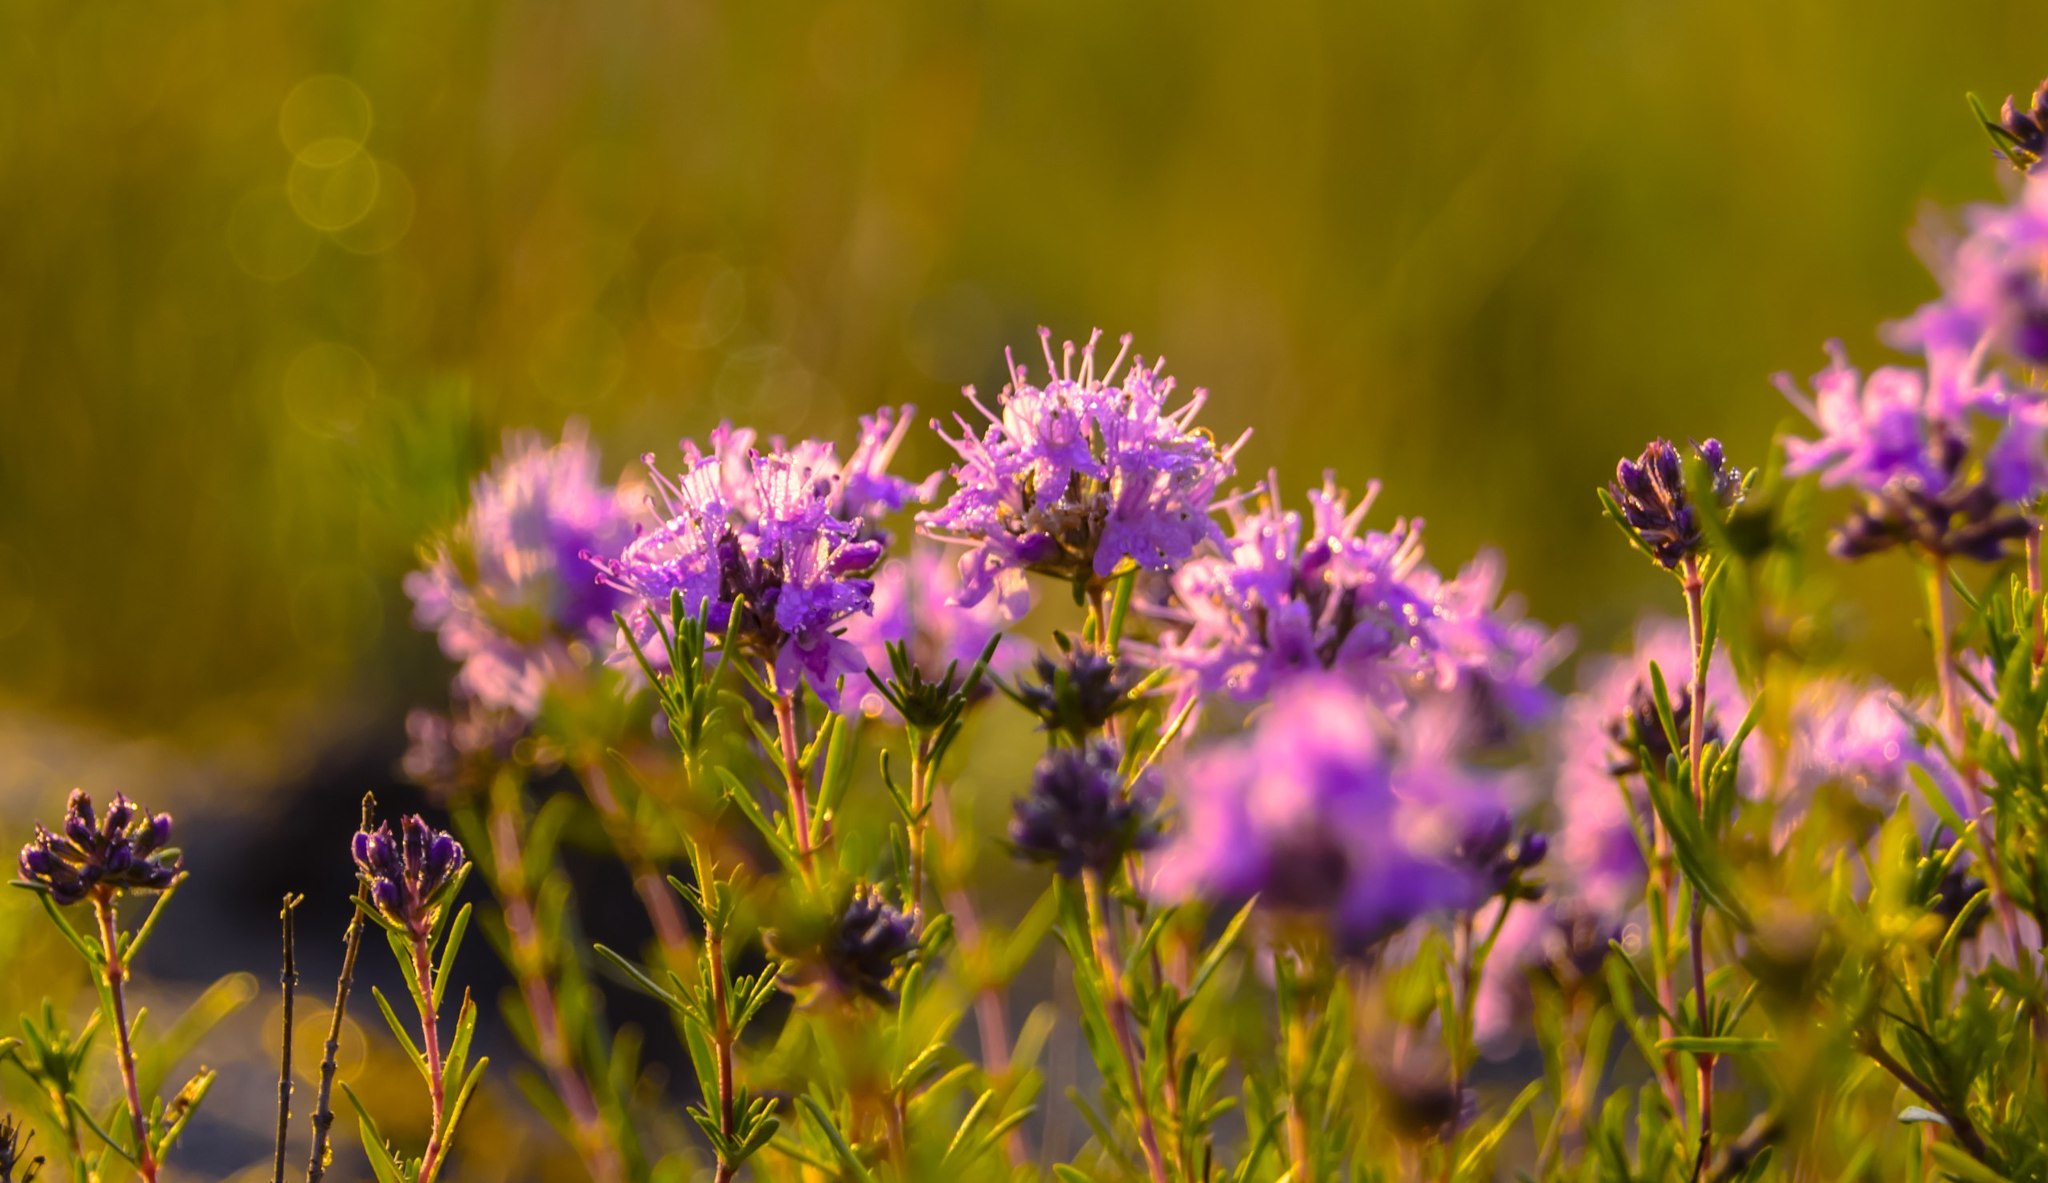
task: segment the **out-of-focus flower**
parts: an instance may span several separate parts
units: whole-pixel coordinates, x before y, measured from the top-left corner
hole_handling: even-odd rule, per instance
[[[597,478],[598,454],[581,425],[572,423],[554,446],[532,433],[508,435],[505,449],[490,471],[473,482],[470,510],[451,535],[428,551],[424,568],[407,576],[404,586],[415,605],[415,623],[436,631],[445,654],[462,663],[456,686],[463,693],[491,707],[509,709],[529,719],[536,715],[550,680],[581,662],[614,628],[612,613],[624,603],[613,589],[597,582],[579,556],[586,551],[612,553],[633,537],[629,511],[614,489]]]
[[[1640,901],[1646,871],[1634,822],[1651,808],[1638,773],[1637,742],[1666,743],[1649,692],[1649,665],[1656,664],[1670,686],[1687,686],[1692,666],[1690,635],[1684,622],[1657,619],[1637,626],[1633,654],[1590,661],[1582,671],[1580,690],[1566,699],[1558,725],[1559,765],[1554,793],[1558,819],[1550,860],[1554,894],[1579,902],[1599,916],[1612,920],[1622,918]],[[1719,719],[1740,719],[1748,706],[1724,658],[1711,665],[1707,684],[1708,734],[1718,734]],[[1690,718],[1689,688],[1678,692]],[[1680,743],[1689,741],[1688,727],[1680,729]],[[1644,703],[1652,702],[1645,719]]]
[[[2018,199],[2011,205],[1977,205],[1965,212],[1967,231],[1934,265],[1942,295],[1886,329],[1889,344],[1937,359],[1960,361],[1987,350],[2035,367],[2048,361],[2048,232],[2048,185],[2037,175],[2026,182]]]
[[[1127,787],[1121,768],[1121,750],[1113,741],[1095,740],[1080,748],[1062,747],[1051,750],[1035,769],[1029,794],[1015,800],[1009,838],[1020,857],[1054,865],[1060,875],[1073,879],[1085,872],[1109,874],[1131,853],[1149,849],[1157,842],[1157,788],[1149,774]]]
[[[788,691],[804,681],[829,705],[837,708],[840,679],[866,669],[860,651],[838,633],[848,619],[872,611],[873,573],[883,555],[883,542],[857,517],[849,517],[845,472],[828,445],[811,442],[765,453],[752,449],[753,434],[726,426],[713,432],[709,452],[684,444],[686,470],[674,479],[661,473],[652,455],[646,459],[657,496],[658,527],[643,531],[614,556],[589,555],[605,582],[635,598],[628,622],[651,654],[656,617],[669,613],[672,596],[679,595],[686,611],[706,610],[709,633],[722,637],[731,626],[735,602],[744,602],[735,636],[748,655],[772,669],[778,688]],[[862,479],[877,487],[883,483],[869,460]]]
[[[1478,1098],[1475,1090],[1460,1086],[1445,1065],[1413,1055],[1373,1064],[1370,1075],[1375,1097],[1392,1131],[1406,1139],[1421,1142],[1443,1139],[1470,1124],[1478,1116]]]
[[[868,669],[886,681],[891,671],[888,645],[905,644],[913,666],[928,680],[937,681],[954,665],[962,675],[979,659],[989,640],[1026,613],[1030,605],[1029,589],[1021,585],[972,605],[958,603],[958,569],[936,545],[920,540],[912,544],[908,558],[886,560],[874,577],[873,614],[849,617],[842,636],[858,649]],[[1030,646],[1021,640],[1005,637],[990,660],[988,673],[1003,677],[1022,667],[1030,659]],[[847,696],[844,707],[881,715],[890,709],[872,686]]]
[[[1704,543],[1698,505],[1703,493],[1715,511],[1724,511],[1741,500],[1746,480],[1741,470],[1727,466],[1721,442],[1711,439],[1693,446],[1694,456],[1705,465],[1712,487],[1704,491],[1687,488],[1685,460],[1679,449],[1666,439],[1657,439],[1648,444],[1636,460],[1622,459],[1608,490],[1628,527],[1658,564],[1671,571],[1701,553]]]
[[[1049,330],[1040,329],[1049,375],[1044,386],[1033,386],[1025,370],[1006,354],[1010,378],[993,411],[965,392],[988,423],[979,433],[965,417],[955,415],[960,435],[945,437],[961,459],[951,470],[955,490],[939,509],[920,515],[920,525],[934,537],[970,547],[961,560],[961,602],[974,603],[1036,571],[1068,580],[1108,578],[1127,562],[1142,568],[1165,571],[1185,561],[1202,542],[1221,539],[1210,513],[1219,485],[1230,476],[1236,445],[1225,448],[1193,422],[1207,397],[1201,389],[1177,409],[1166,409],[1175,387],[1160,361],[1148,367],[1138,358],[1125,370],[1128,336],[1114,361],[1097,373],[1095,354],[1099,331],[1079,350],[1069,341],[1056,359]]]
[[[1517,1041],[1525,1029],[1533,1002],[1532,981],[1541,974],[1569,987],[1597,974],[1609,950],[1609,942],[1619,936],[1619,924],[1573,901],[1492,901],[1475,916],[1475,932],[1485,934],[1497,923],[1501,926],[1480,974],[1474,999],[1473,1016],[1475,1042],[1493,1052],[1505,1051]]]
[[[351,852],[361,880],[369,889],[371,901],[387,921],[418,939],[427,935],[432,929],[467,858],[461,844],[446,832],[435,830],[417,814],[402,819],[400,832],[394,836],[387,823],[355,834]]]
[[[422,709],[408,712],[405,723],[409,743],[401,761],[401,769],[411,781],[445,798],[480,785],[512,756],[515,744],[526,734],[521,718],[511,711],[489,709],[471,700],[458,698],[447,713]]]
[[[162,891],[172,884],[181,869],[180,851],[168,845],[173,823],[168,813],[150,814],[118,793],[102,813],[96,813],[90,796],[82,789],[72,790],[60,832],[53,833],[37,825],[35,836],[19,853],[18,867],[22,880],[46,892],[55,904],[70,905],[89,898],[108,899],[128,891]]]
[[[1385,716],[1356,686],[1336,676],[1295,679],[1280,689],[1245,737],[1200,751],[1180,768],[1174,802],[1178,824],[1154,860],[1151,891],[1163,899],[1199,897],[1226,902],[1258,895],[1262,908],[1324,922],[1347,949],[1368,947],[1426,915],[1475,907],[1494,889],[1490,866],[1474,866],[1472,858],[1501,827],[1509,795],[1498,774],[1467,766],[1431,736],[1450,734],[1446,729],[1404,727],[1398,737]]]
[[[1009,691],[1014,700],[1039,718],[1043,730],[1062,733],[1079,740],[1103,729],[1109,721],[1132,705],[1130,693],[1139,680],[1136,668],[1089,646],[1070,646],[1057,657],[1042,652],[1033,658],[1030,672],[1019,677]]]
[[[1909,713],[1929,716],[1927,704],[1909,704],[1892,688],[1880,685],[1861,686],[1834,679],[1822,679],[1802,687],[1794,705],[1791,736],[1784,774],[1785,788],[1795,806],[1808,800],[1817,789],[1831,785],[1846,789],[1864,805],[1888,814],[1901,798],[1917,798],[1911,769],[1921,767],[1959,808],[1964,808],[1965,795],[1960,780],[1939,751],[1921,740]]]
[[[1173,603],[1162,611],[1186,625],[1149,653],[1158,663],[1190,672],[1201,689],[1250,702],[1263,699],[1276,685],[1305,673],[1339,671],[1391,708],[1423,689],[1469,689],[1475,706],[1513,725],[1528,725],[1547,711],[1552,699],[1542,680],[1563,650],[1551,633],[1500,604],[1501,566],[1496,556],[1484,555],[1454,578],[1446,579],[1425,562],[1419,523],[1397,521],[1388,532],[1365,530],[1362,523],[1379,490],[1374,483],[1355,507],[1328,473],[1321,488],[1310,495],[1310,517],[1282,508],[1275,477],[1269,477],[1252,507],[1229,505],[1232,532],[1224,555],[1196,557],[1173,576]]]
[[[1641,773],[1646,765],[1661,773],[1672,755],[1685,753],[1690,740],[1694,704],[1691,685],[1691,661],[1689,656],[1677,667],[1659,667],[1667,681],[1667,700],[1678,742],[1675,746],[1658,710],[1654,686],[1646,670],[1630,687],[1626,708],[1607,722],[1607,734],[1614,748],[1607,770],[1616,777]],[[1718,719],[1710,707],[1701,725],[1703,743],[1716,743],[1724,739]]]
[[[1909,543],[1934,554],[1997,561],[2008,542],[2024,536],[2029,528],[2013,505],[2043,492],[2044,461],[2028,453],[2048,428],[2041,411],[2016,404],[1999,377],[1978,377],[1975,359],[1936,353],[1927,370],[1883,366],[1864,380],[1835,342],[1828,343],[1832,364],[1813,378],[1814,398],[1809,401],[1787,375],[1778,376],[1779,388],[1822,430],[1819,439],[1786,439],[1787,474],[1819,473],[1823,486],[1850,485],[1866,494],[1866,502],[1834,536],[1829,548],[1839,556],[1852,559]],[[1982,466],[1972,462],[1971,415],[1988,415],[2007,423],[2005,437],[1993,444]]]
[[[919,917],[915,911],[905,912],[887,903],[877,889],[864,885],[855,888],[842,906],[826,922],[822,930],[791,943],[783,933],[769,933],[770,950],[785,961],[781,982],[794,992],[814,995],[822,993],[844,1001],[863,998],[888,1005],[897,999],[891,984],[905,961],[916,952],[919,942]]]

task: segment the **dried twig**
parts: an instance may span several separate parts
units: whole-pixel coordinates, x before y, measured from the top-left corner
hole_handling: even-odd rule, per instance
[[[282,966],[280,976],[282,995],[282,1028],[278,1093],[278,1107],[274,1161],[274,1183],[284,1183],[293,1080],[292,1071],[295,990],[298,979],[295,957],[295,910],[305,897],[289,893],[284,898],[280,914],[282,933]]]
[[[365,889],[359,886],[356,897],[357,904],[346,932],[344,959],[339,978],[320,1070],[320,1082],[312,1122],[313,1138],[306,1183],[320,1183],[331,1160],[330,1135],[334,1117],[331,1098],[336,1071],[340,1037],[361,943],[364,915],[363,906],[368,902]],[[375,794],[365,793],[362,805],[362,829],[369,829],[374,819]]]

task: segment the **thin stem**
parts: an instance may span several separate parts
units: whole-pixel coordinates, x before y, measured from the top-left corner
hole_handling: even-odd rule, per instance
[[[802,767],[795,717],[795,692],[778,691],[773,698],[773,708],[777,725],[782,764],[797,852],[804,875],[808,878],[813,871],[813,854],[811,842],[811,823],[806,777]]]
[[[538,1055],[570,1119],[587,1169],[598,1183],[609,1183],[622,1177],[618,1155],[598,1111],[592,1092],[571,1054],[565,1025],[546,971],[546,955],[524,879],[524,858],[515,821],[516,805],[508,788],[493,793],[490,823],[497,887],[510,948],[510,959],[535,1036]]]
[[[2036,636],[2032,649],[2032,664],[2038,669],[2048,657],[2048,602],[2043,601],[2044,580],[2043,561],[2043,523],[2035,522],[2025,540],[2026,554],[2027,588],[2034,603],[2033,623]]]
[[[1705,636],[1704,585],[1698,558],[1687,559],[1683,577],[1693,660],[1687,760],[1691,775],[1691,795],[1704,827],[1707,821],[1704,750],[1708,675],[1712,656]],[[1707,1036],[1708,999],[1704,941],[1704,899],[1694,891],[1689,922],[1689,946],[1693,980],[1696,1023],[1699,1035]],[[1717,1057],[1711,1053],[1697,1053],[1699,1142],[1693,1177],[1698,1178],[1711,1161],[1713,1134],[1713,1078]]]
[[[1008,1074],[1011,1053],[1007,1005],[1002,988],[996,983],[984,981],[976,991],[974,1009],[983,1067],[990,1078],[1001,1078]],[[959,945],[964,948],[976,946],[981,932],[978,914],[969,893],[958,883],[937,883],[941,902],[955,922]],[[1014,1126],[1005,1136],[1005,1149],[1013,1166],[1021,1166],[1029,1159],[1020,1129]],[[933,822],[942,842],[950,842],[953,837],[949,813],[934,809]]]
[[[1130,1006],[1104,904],[1105,891],[1100,873],[1090,870],[1083,877],[1088,920],[1096,962],[1105,984],[1105,1002],[1115,1040],[1128,1076],[1132,1108],[1141,1147],[1153,1183],[1168,1183],[1142,1075]]]
[[[1858,1041],[1864,1054],[1888,1073],[1946,1121],[1964,1150],[1979,1162],[1987,1162],[1988,1150],[1967,1114],[1948,1106],[1934,1091],[1891,1055],[1875,1035],[1867,1035]]]
[[[280,976],[282,995],[282,1029],[274,1162],[274,1183],[284,1183],[293,1081],[292,1072],[295,990],[298,979],[295,958],[295,910],[303,897],[288,894],[284,900],[280,915],[282,930],[282,965]]]
[[[140,1094],[126,1010],[125,993],[126,970],[120,946],[112,897],[108,894],[96,894],[92,900],[102,942],[104,980],[112,1012],[110,1016],[115,1026],[118,1065],[124,1088],[136,1147],[136,1165],[144,1183],[155,1183],[158,1168],[148,1137],[147,1119]]]
[[[588,760],[582,767],[581,777],[587,795],[599,813],[607,835],[628,869],[635,892],[648,916],[669,967],[680,974],[687,968],[690,938],[688,927],[660,869],[652,861],[633,823],[609,787],[609,780],[600,763]]]
[[[440,1056],[432,961],[428,947],[430,937],[424,934],[414,936],[412,944],[412,959],[420,990],[418,1001],[422,1032],[422,1052],[427,1065],[431,1119],[431,1134],[420,1163],[415,1183],[433,1183],[442,1158],[446,1099],[443,1063]]]
[[[1977,770],[1969,750],[1966,724],[1957,691],[1947,606],[1948,565],[1945,556],[1932,555],[1928,583],[1929,625],[1934,652],[1942,724],[1949,741],[1970,818],[1981,823],[1989,816],[1989,808],[1978,785]],[[2007,938],[2014,967],[2031,977],[2032,969],[2020,930],[2016,908],[2005,888],[1999,864],[1995,818],[1986,832],[1980,832],[1994,905]]]
[[[934,738],[919,730],[914,732],[910,776],[910,802],[912,815],[906,834],[909,856],[907,905],[921,908],[927,874],[927,843],[932,781],[931,750]]]
[[[1290,986],[1280,1008],[1281,1036],[1285,1059],[1288,1104],[1285,1119],[1290,1161],[1296,1183],[1316,1183],[1317,1173],[1309,1125],[1307,1077],[1310,1054],[1310,1020],[1292,956],[1276,948],[1276,970],[1284,974]]]
[[[331,1160],[330,1137],[335,1116],[332,1107],[332,1090],[337,1072],[339,1043],[360,948],[368,895],[367,888],[359,885],[350,922],[346,930],[343,962],[339,976],[320,1068],[320,1080],[312,1121],[312,1145],[307,1174],[307,1183],[320,1183]],[[374,817],[375,800],[373,794],[366,794],[362,803],[362,828],[367,831]]]
[[[705,943],[712,991],[713,1042],[716,1067],[720,1131],[726,1146],[737,1140],[733,1055],[734,1035],[730,1014],[724,954],[724,934],[722,921],[708,924]],[[715,1179],[716,1183],[730,1183],[736,1174],[739,1165],[727,1161],[722,1150],[718,1157]],[[715,885],[703,884],[699,889],[708,893],[717,890]]]

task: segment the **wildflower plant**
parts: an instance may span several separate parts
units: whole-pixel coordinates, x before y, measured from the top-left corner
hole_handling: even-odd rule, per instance
[[[371,992],[388,1026],[427,1088],[430,1136],[421,1154],[410,1162],[390,1148],[363,1102],[344,1084],[359,1117],[363,1143],[379,1183],[429,1183],[441,1175],[458,1124],[488,1064],[488,1058],[469,1059],[477,1021],[477,1008],[465,989],[445,1052],[441,1040],[441,1021],[454,959],[469,925],[470,906],[449,907],[470,873],[467,855],[451,835],[434,829],[418,815],[409,815],[395,833],[386,823],[357,832],[350,848],[363,890],[357,902],[369,919],[382,928],[403,975],[418,1022],[418,1039],[379,989]]]
[[[529,1100],[598,1183],[988,1180],[1093,1183],[1900,1178],[1990,1183],[2048,1178],[2048,854],[2048,606],[2040,535],[2048,472],[2041,97],[1979,118],[2021,180],[1936,262],[1937,296],[1885,334],[1913,357],[1859,371],[1838,345],[1810,383],[1778,382],[1803,422],[1768,450],[1656,439],[1619,461],[1596,498],[1665,595],[1621,653],[1586,655],[1570,691],[1556,673],[1571,634],[1525,616],[1495,555],[1440,567],[1417,518],[1374,518],[1380,485],[1354,499],[1330,474],[1297,504],[1275,474],[1234,486],[1242,443],[1221,445],[1158,363],[1042,337],[1045,374],[1008,362],[1005,389],[934,431],[955,462],[923,479],[893,471],[914,430],[909,407],[864,416],[850,448],[723,425],[669,463],[647,457],[643,499],[605,480],[588,437],[513,437],[406,587],[453,666],[447,701],[408,720],[407,769],[451,822],[364,820],[350,847],[354,908],[318,1076],[307,1183],[335,1164],[333,1085],[353,1103],[368,1171],[381,1183],[432,1183],[469,1170],[488,1021],[456,977],[473,918],[508,971],[500,1013]],[[18,874],[96,981],[102,1006],[79,1019],[46,1002],[0,1050],[37,1134],[0,1117],[0,1178],[156,1176],[214,1076],[161,1096],[178,1037],[139,1053],[134,962],[187,873],[167,816],[80,794],[21,850]],[[1888,684],[1866,672],[1821,567],[1889,552],[1912,559],[1926,580],[1927,676]],[[425,1092],[422,1147],[400,1152],[369,1113],[392,1103],[339,1067],[361,944],[382,932],[406,995],[368,991]],[[273,1176],[284,1178],[295,1070],[285,1042]],[[675,1039],[644,1045],[621,991],[651,998]],[[585,885],[611,872],[634,904],[599,917]],[[290,896],[280,979],[288,1025],[298,973]],[[203,1021],[247,998],[230,985],[201,999]]]
[[[173,822],[168,813],[151,814],[119,793],[100,810],[83,789],[71,793],[61,827],[53,832],[41,826],[19,855],[19,886],[35,892],[50,920],[95,974],[101,1009],[93,1024],[75,1037],[63,1033],[47,1009],[43,1028],[23,1025],[29,1056],[10,1048],[12,1060],[45,1092],[68,1137],[74,1173],[95,1173],[108,1154],[128,1163],[146,1183],[155,1183],[163,1160],[214,1083],[215,1073],[202,1067],[173,1097],[147,1095],[136,1049],[130,990],[135,960],[154,932],[158,919],[183,879],[180,850],[170,844]],[[119,1120],[100,1121],[86,1106],[81,1077],[84,1056],[100,1022],[107,1026],[126,1111]],[[123,929],[119,905],[132,897],[148,897],[152,903],[141,923],[130,932]],[[91,912],[92,924],[81,931],[66,915],[81,904]],[[82,1123],[98,1141],[92,1149],[78,1129]]]

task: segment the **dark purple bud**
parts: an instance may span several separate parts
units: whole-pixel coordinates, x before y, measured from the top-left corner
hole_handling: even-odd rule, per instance
[[[74,789],[68,801],[64,829],[67,837],[81,846],[89,845],[96,836],[96,817],[90,796],[81,789]]]
[[[175,879],[179,869],[177,852],[160,850],[161,842],[151,842],[152,826],[134,824],[139,809],[123,795],[115,795],[103,818],[96,817],[90,797],[82,790],[74,790],[68,801],[63,831],[60,835],[38,826],[33,840],[22,849],[19,864],[23,879],[44,888],[56,904],[77,903],[97,891],[107,899],[126,891],[163,889]],[[160,819],[167,835],[169,818]]]
[[[1156,793],[1148,779],[1127,790],[1121,770],[1121,751],[1113,742],[1097,740],[1082,748],[1057,748],[1036,766],[1030,793],[1014,801],[1009,837],[1014,851],[1024,859],[1052,864],[1060,875],[1072,879],[1086,872],[1109,874],[1131,853],[1149,848],[1157,840]]]
[[[102,832],[109,837],[115,837],[126,831],[134,816],[133,804],[123,795],[117,793],[108,806],[102,824]]]

